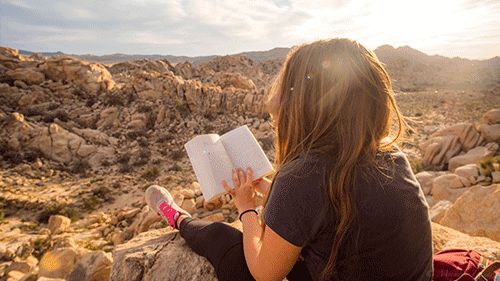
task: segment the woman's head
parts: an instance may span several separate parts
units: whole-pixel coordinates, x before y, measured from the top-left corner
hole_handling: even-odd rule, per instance
[[[275,123],[276,141],[276,168],[280,168],[294,159],[302,153],[311,150],[319,151],[331,157],[331,166],[327,167],[328,179],[325,190],[326,201],[333,210],[338,219],[329,261],[321,279],[328,280],[336,276],[335,267],[339,250],[356,223],[358,216],[356,201],[356,176],[360,171],[361,166],[371,165],[375,166],[375,158],[381,148],[390,146],[401,133],[402,117],[395,103],[389,76],[373,52],[356,42],[348,39],[331,39],[318,41],[300,46],[290,53],[272,88],[269,102],[270,112]],[[393,141],[384,144],[383,139],[388,136],[394,114],[398,120],[398,132]]]
[[[347,39],[329,39],[301,45],[290,53],[284,66],[277,78],[271,92],[270,103],[270,111],[276,125],[277,141],[277,165],[285,164],[302,152],[311,149],[325,150],[337,154],[343,149],[360,156],[375,151],[380,146],[382,139],[388,135],[393,113],[400,117],[394,102],[390,79],[375,54],[357,42]]]

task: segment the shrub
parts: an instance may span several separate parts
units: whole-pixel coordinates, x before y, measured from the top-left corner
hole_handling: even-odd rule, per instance
[[[125,105],[123,99],[123,98],[116,94],[107,93],[104,97],[104,99],[103,104],[106,106],[123,106]]]
[[[11,163],[12,164],[16,165],[21,163],[23,160],[23,156],[19,152],[11,150],[6,150],[3,156],[3,158],[4,160]]]
[[[411,160],[409,161],[413,172],[415,174],[422,172],[424,170],[423,165],[423,163],[421,159],[417,160]]]
[[[147,113],[152,111],[153,110],[151,106],[143,104],[142,104],[138,106],[137,111],[137,112],[142,113]]]
[[[174,163],[173,166],[168,169],[168,171],[182,171],[182,167],[177,163]]]
[[[71,219],[72,222],[76,221],[79,219],[79,215],[77,211],[76,211],[71,207],[67,205],[63,205],[58,203],[52,203],[54,204],[47,205],[43,211],[41,213],[37,219],[39,223],[47,223],[50,216],[55,215],[60,215],[65,216]]]
[[[490,175],[492,171],[496,170],[495,169],[494,164],[500,163],[496,161],[500,161],[499,157],[488,157],[479,161],[477,164],[483,171],[485,174]]]
[[[161,135],[160,135],[156,142],[159,143],[163,143],[168,142],[168,141],[173,139],[174,137],[174,135],[170,133],[165,133]]]
[[[176,150],[171,152],[171,158],[173,161],[177,161],[184,157],[187,154],[182,150]]]
[[[70,169],[69,171],[75,174],[79,174],[86,175],[89,170],[91,169],[91,165],[85,160],[81,160],[83,161],[77,161],[72,164]]]
[[[120,155],[117,160],[117,163],[125,164],[129,162],[130,159],[130,155],[128,154],[122,154],[124,155]]]
[[[97,206],[99,202],[98,198],[94,195],[91,196],[91,197],[83,199],[83,203],[85,210],[87,210],[89,212],[96,210],[97,210]]]
[[[63,122],[68,122],[70,119],[69,113],[67,111],[63,110],[57,110],[55,111],[50,111],[44,116],[43,121],[47,123],[52,123],[56,118]]]
[[[119,172],[122,173],[130,173],[132,169],[131,170],[131,166],[127,163],[121,163],[119,168]]]
[[[141,175],[141,179],[142,178],[149,181],[154,181],[159,175],[159,171],[156,167],[152,167],[154,168],[148,169]]]

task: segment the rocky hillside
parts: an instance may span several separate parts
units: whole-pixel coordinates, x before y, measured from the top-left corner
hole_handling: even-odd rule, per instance
[[[492,84],[500,83],[500,57],[496,57],[483,61],[465,59],[456,57],[452,58],[436,55],[430,56],[408,46],[395,48],[389,45],[384,45],[373,50],[385,65],[393,80],[393,86],[395,90],[406,92],[437,91],[472,91],[489,90]],[[165,55],[134,55],[114,54],[101,56],[87,55],[68,55],[86,61],[112,65],[117,63],[130,62],[146,59],[154,61],[166,59],[173,64],[180,63],[196,66],[221,58],[217,56],[209,56],[193,57]],[[246,57],[247,62],[252,65],[259,65],[263,73],[273,74],[275,65],[280,67],[291,48],[275,48],[271,50],[255,52],[245,52],[230,56],[233,57],[241,56]],[[44,56],[66,55],[60,52],[55,53],[41,53]],[[26,51],[19,51],[20,54],[29,55],[34,53]]]
[[[17,50],[0,47],[0,280],[55,280],[50,278],[74,280],[163,280],[168,265],[170,280],[214,280],[213,268],[204,260],[191,252],[176,232],[167,231],[167,225],[148,209],[144,199],[144,190],[151,184],[162,185],[172,192],[175,201],[194,216],[207,220],[227,222],[238,228],[236,207],[230,198],[223,197],[213,202],[204,202],[183,145],[195,135],[206,133],[223,133],[244,124],[248,126],[271,159],[274,153],[273,136],[265,104],[266,87],[283,64],[282,58],[259,62],[244,56],[223,56],[195,66],[188,62],[174,64],[166,59],[143,59],[115,64],[111,66],[87,62],[66,56],[19,55]],[[490,91],[472,95],[459,93],[397,94],[396,98],[412,127],[400,145],[411,160],[432,211],[435,251],[454,247],[475,249],[492,259],[500,259],[500,208],[500,184],[499,143],[500,121],[499,98],[495,84]],[[182,256],[186,266],[170,263],[172,255]]]

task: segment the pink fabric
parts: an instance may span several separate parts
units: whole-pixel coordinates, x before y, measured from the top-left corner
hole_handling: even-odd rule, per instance
[[[167,201],[163,201],[159,207],[160,211],[158,214],[159,215],[165,217],[170,226],[174,229],[178,229],[177,228],[175,224],[175,215],[179,212],[173,208],[171,203],[169,206],[166,202]]]

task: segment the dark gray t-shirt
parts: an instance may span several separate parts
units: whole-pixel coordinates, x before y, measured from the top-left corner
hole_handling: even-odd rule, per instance
[[[341,280],[431,280],[433,271],[431,226],[428,211],[428,207],[423,194],[407,160],[401,151],[386,153],[378,159],[383,169],[363,169],[356,177],[356,199],[359,218],[340,250],[337,267]],[[305,156],[301,156],[281,169],[275,179],[268,203],[263,214],[264,221],[273,231],[292,244],[303,248],[301,253],[314,280],[318,280],[329,259],[336,227],[336,215],[331,207],[325,206],[325,190],[326,172],[331,163],[329,157],[315,152]]]

